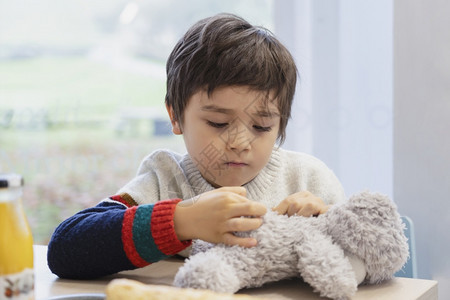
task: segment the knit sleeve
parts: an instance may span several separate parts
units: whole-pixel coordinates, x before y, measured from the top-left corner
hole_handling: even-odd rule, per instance
[[[174,230],[173,217],[176,205],[181,199],[167,200],[161,201],[154,204],[137,205],[129,195],[125,194],[112,197],[101,202],[97,206],[82,211],[62,222],[56,229],[48,246],[48,265],[52,272],[62,278],[85,279],[94,278],[145,266],[163,259],[180,251],[190,245],[190,241],[183,242],[178,240]]]
[[[305,174],[304,177],[307,178],[308,190],[317,196],[321,197],[323,201],[327,204],[337,204],[346,201],[346,197],[344,189],[341,183],[333,171],[321,161],[315,158],[310,164],[310,166],[304,170]]]
[[[344,188],[336,175],[323,161],[311,155],[305,153],[282,150],[281,154],[283,165],[283,171],[286,175],[287,181],[290,188],[289,193],[294,193],[300,191],[308,191],[320,198],[328,205],[340,203],[346,201],[347,197],[346,197]]]

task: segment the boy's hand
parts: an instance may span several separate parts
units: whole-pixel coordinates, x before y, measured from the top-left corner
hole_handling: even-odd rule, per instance
[[[267,210],[265,206],[259,203],[250,200],[246,198],[246,190],[242,187],[223,187],[218,189],[207,192],[188,200],[180,202],[177,206],[174,216],[175,231],[180,240],[200,239],[212,243],[222,243],[230,245],[239,245],[245,247],[250,247],[255,246],[257,242],[254,238],[244,238],[235,236],[232,232],[254,230],[261,226],[262,222],[261,216],[265,214]]]
[[[278,212],[280,214],[287,214],[288,216],[297,215],[308,217],[312,216],[316,216],[320,214],[325,213],[330,207],[324,203],[321,198],[317,197],[311,193],[307,191],[303,191],[291,195],[286,198],[282,201],[275,207],[271,210]]]

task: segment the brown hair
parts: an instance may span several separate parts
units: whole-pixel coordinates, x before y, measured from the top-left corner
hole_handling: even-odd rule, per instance
[[[271,32],[264,28],[252,25],[240,17],[230,14],[220,14],[201,20],[192,26],[178,42],[169,57],[166,65],[167,81],[166,105],[173,107],[175,117],[181,124],[183,120],[183,113],[189,99],[192,95],[201,89],[205,89],[210,96],[215,88],[225,86],[248,86],[252,89],[273,94],[278,103],[278,108],[281,116],[278,137],[281,144],[284,140],[287,122],[290,117],[291,107],[296,85],[297,71],[294,60],[289,52],[274,36]]]

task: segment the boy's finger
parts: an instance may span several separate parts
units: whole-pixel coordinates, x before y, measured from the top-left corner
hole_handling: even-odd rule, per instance
[[[287,211],[286,213],[289,217],[297,214],[298,215],[301,210],[301,206],[297,203],[293,203],[288,206]]]
[[[297,215],[308,217],[315,215],[317,215],[321,213],[320,211],[320,207],[319,207],[315,205],[304,205],[297,213]]]
[[[274,211],[281,215],[287,214],[286,213],[288,209],[289,205],[287,202],[287,201],[282,201],[282,202],[273,208],[271,209]]]
[[[223,237],[223,243],[227,245],[239,245],[239,246],[248,248],[253,247],[257,245],[257,242],[255,238],[249,238],[251,237],[246,238],[238,237],[230,233],[226,233]]]
[[[248,200],[248,201],[240,203],[235,204],[230,208],[228,218],[238,217],[243,216],[257,216],[255,217],[263,216],[267,211],[267,209],[263,204],[255,202]]]
[[[241,232],[254,230],[258,228],[262,225],[262,219],[260,218],[249,218],[243,217],[241,218],[232,218],[226,221],[226,225],[225,231],[228,232]]]

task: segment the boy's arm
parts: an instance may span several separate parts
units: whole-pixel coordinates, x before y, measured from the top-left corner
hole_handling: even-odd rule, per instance
[[[160,201],[154,204],[137,205],[128,194],[115,196],[103,201],[96,206],[80,212],[61,223],[56,229],[48,246],[48,264],[52,272],[63,278],[85,279],[98,277],[115,273],[120,271],[138,268],[163,259],[180,251],[189,246],[190,242],[182,242],[178,240],[175,232],[173,220],[175,208],[180,199]]]

